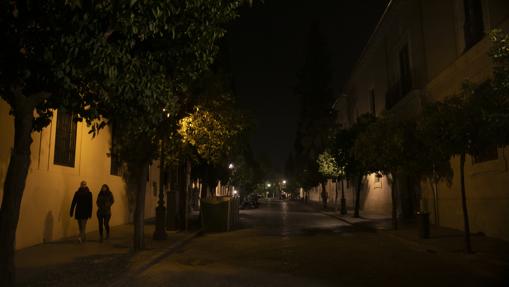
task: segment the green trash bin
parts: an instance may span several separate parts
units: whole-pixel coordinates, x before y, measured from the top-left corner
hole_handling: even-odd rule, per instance
[[[429,238],[430,234],[430,227],[429,212],[417,212],[417,220],[419,231],[419,237],[422,238]]]
[[[230,211],[231,199],[228,197],[215,197],[215,198],[203,200],[201,202],[201,221],[203,230],[207,232],[222,232],[229,231],[231,224]]]

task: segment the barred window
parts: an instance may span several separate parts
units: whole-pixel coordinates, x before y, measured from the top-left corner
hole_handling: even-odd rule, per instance
[[[405,44],[401,49],[399,53],[400,74],[401,86],[401,96],[405,96],[411,90],[412,86],[412,80],[410,66],[410,60],[408,44]]]
[[[498,158],[498,150],[496,145],[490,145],[472,157],[473,164],[480,163],[488,161],[497,160]]]
[[[375,115],[376,117],[376,104],[375,93],[374,89],[371,89],[370,92],[369,98],[370,110],[371,114]]]
[[[484,27],[482,9],[481,0],[464,0],[465,23],[464,24],[465,50],[469,49],[482,39],[484,35]]]
[[[75,163],[76,142],[77,128],[77,123],[73,119],[72,114],[64,111],[58,110],[57,115],[57,119],[55,139],[54,164],[71,167],[74,167]]]

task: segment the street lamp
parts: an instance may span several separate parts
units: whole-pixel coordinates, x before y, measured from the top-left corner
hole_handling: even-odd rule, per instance
[[[270,189],[271,185],[270,183],[266,183],[267,194],[267,198],[269,198],[270,191],[267,189]]]
[[[287,181],[284,178],[282,181],[282,184],[280,188],[280,199],[284,199],[283,196],[286,197],[285,190]]]
[[[161,132],[160,162],[159,192],[158,197],[158,205],[156,208],[156,215],[155,230],[153,236],[153,240],[163,240],[167,239],[167,234],[165,230],[165,223],[166,211],[164,199],[164,195],[165,175],[165,171],[164,150],[165,150],[167,121],[164,118],[168,119],[170,117],[170,113],[164,107],[162,110],[163,114],[163,118]]]
[[[235,192],[234,186],[232,190],[232,188],[231,183],[232,185],[232,178],[234,171],[235,166],[234,165],[233,163],[229,163],[228,168],[230,171],[228,182],[228,193],[229,197],[231,194]],[[236,194],[232,194],[234,195]]]

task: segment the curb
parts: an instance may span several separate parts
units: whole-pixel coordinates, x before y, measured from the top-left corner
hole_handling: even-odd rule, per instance
[[[155,265],[165,258],[179,250],[182,247],[188,243],[195,238],[203,234],[203,230],[201,229],[191,234],[185,238],[173,244],[166,248],[160,253],[152,257],[148,262],[137,268],[129,272],[129,274],[117,280],[106,286],[111,287],[117,287],[126,286],[131,280],[134,276],[142,273],[151,267]]]

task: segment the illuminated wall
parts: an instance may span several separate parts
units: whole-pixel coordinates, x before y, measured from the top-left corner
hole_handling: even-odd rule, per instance
[[[391,87],[401,87],[401,60],[399,56],[403,47],[408,47],[410,73],[412,81],[412,89],[389,107],[391,111],[403,118],[417,118],[425,103],[441,100],[459,92],[463,81],[467,79],[477,83],[483,82],[491,76],[492,70],[490,59],[487,54],[490,44],[489,39],[485,36],[468,48],[464,29],[465,21],[465,8],[462,0],[394,0],[390,8],[384,16],[353,70],[344,90],[348,100],[342,100],[343,106],[340,110],[345,114],[340,118],[343,125],[351,125],[359,114],[372,112],[372,99],[374,94],[375,112],[378,116],[386,109],[387,95],[391,95]],[[509,228],[506,220],[509,216],[509,193],[508,148],[502,149],[498,148],[498,158],[474,164],[471,158],[467,157],[465,170],[467,197],[472,232],[482,232],[488,235],[509,240]],[[459,185],[459,160],[454,157],[451,161],[454,175],[451,186],[441,182],[436,201],[428,182],[423,182],[419,185],[422,196],[421,206],[432,213],[431,219],[441,225],[463,230],[463,218]],[[501,0],[481,0],[483,29],[485,34],[497,27],[509,32],[509,1]],[[365,208],[371,205],[370,190],[365,200]]]
[[[365,177],[363,181],[360,197],[360,207],[361,215],[368,217],[371,215],[384,216],[390,217],[391,211],[391,190],[386,177],[377,178],[374,173]],[[341,180],[337,186],[337,200],[336,197],[336,182],[329,180],[326,185],[326,189],[328,196],[328,207],[333,208],[336,206],[339,210],[341,195]],[[356,191],[354,186],[344,181],[344,191],[347,207],[350,213],[353,211],[355,203]],[[309,190],[309,200],[314,202],[321,203],[322,200],[321,195],[322,189],[321,184]]]
[[[73,195],[82,180],[86,180],[93,195],[94,207],[91,219],[87,225],[87,231],[98,230],[96,214],[95,200],[102,184],[108,184],[113,193],[115,200],[112,210],[111,226],[127,223],[129,215],[128,200],[125,183],[121,176],[110,175],[110,159],[107,155],[110,145],[110,132],[105,128],[94,138],[89,134],[87,127],[79,122],[77,128],[75,167],[69,167],[53,164],[54,155],[56,116],[56,112],[51,124],[40,132],[33,133],[33,142],[31,146],[31,162],[24,192],[16,239],[17,249],[78,234],[77,224],[74,219],[70,218],[69,211]],[[6,102],[0,99],[0,128],[2,135],[0,143],[0,202],[3,190],[10,152],[13,142],[13,118],[8,114],[9,108]],[[157,197],[153,194],[153,186],[158,186],[159,178],[158,166],[156,161],[151,167],[147,187],[145,214],[147,218],[154,217]]]

